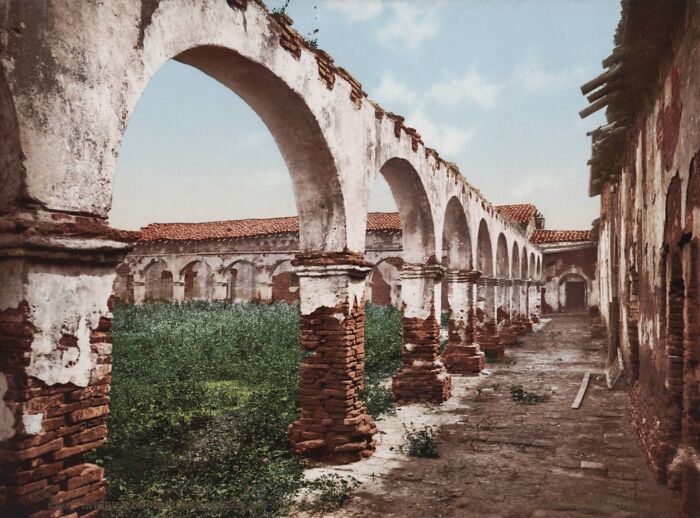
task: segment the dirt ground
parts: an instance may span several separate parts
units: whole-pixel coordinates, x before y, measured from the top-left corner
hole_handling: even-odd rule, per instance
[[[505,362],[488,365],[491,375],[480,375],[447,411],[458,415],[439,428],[439,459],[419,459],[406,457],[372,483],[363,483],[341,510],[325,515],[336,517],[567,517],[679,517],[679,498],[666,487],[655,483],[636,443],[627,420],[627,397],[625,389],[608,391],[603,377],[604,353],[602,340],[590,340],[588,316],[556,316],[539,332],[524,336],[522,344],[508,349]],[[546,402],[528,405],[511,400],[510,386],[520,383],[526,391],[548,396]],[[570,409],[586,370],[591,370],[591,382],[580,409]]]

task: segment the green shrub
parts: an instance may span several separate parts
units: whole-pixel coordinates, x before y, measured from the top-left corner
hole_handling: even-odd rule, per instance
[[[522,385],[512,385],[510,389],[511,396],[512,400],[519,403],[528,404],[532,404],[544,402],[546,400],[545,396],[539,395],[534,393],[528,392],[523,389]]]
[[[429,426],[425,426],[419,429],[415,429],[412,425],[408,427],[404,424],[404,443],[399,450],[413,457],[430,458],[436,458],[439,456],[437,451],[438,445],[438,431],[435,427]]]

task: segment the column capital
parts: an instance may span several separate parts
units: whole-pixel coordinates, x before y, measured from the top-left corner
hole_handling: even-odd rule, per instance
[[[400,279],[427,279],[431,278],[436,280],[441,279],[445,272],[445,268],[438,264],[415,264],[405,263],[400,270]]]
[[[481,285],[490,286],[494,286],[498,285],[498,279],[492,276],[482,276],[477,280],[477,284]]]
[[[313,277],[348,276],[358,278],[364,278],[371,271],[373,264],[365,260],[361,254],[341,252],[317,252],[313,253],[298,253],[292,261],[293,271],[297,276],[304,277]]]
[[[173,286],[184,286],[185,284],[185,282],[180,280],[173,280]]]
[[[512,279],[512,284],[516,286],[518,286],[522,285],[522,279],[518,278],[514,279]]]
[[[304,265],[296,266],[292,271],[299,277],[320,277],[347,276],[357,278],[365,278],[371,270],[371,266],[366,266],[355,264],[326,264],[324,265],[318,264],[316,265]]]
[[[473,270],[465,270],[447,269],[445,272],[445,277],[448,283],[473,283],[477,281],[481,275],[481,272]]]
[[[138,232],[124,231],[109,227],[97,218],[79,217],[68,214],[46,214],[38,212],[17,217],[6,216],[0,218],[0,258],[11,258],[30,259],[40,261],[59,261],[63,263],[77,263],[104,266],[115,266],[124,260],[127,253],[134,247],[139,236]]]

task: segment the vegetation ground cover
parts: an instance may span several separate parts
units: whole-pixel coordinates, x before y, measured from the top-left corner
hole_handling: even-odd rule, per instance
[[[303,461],[290,454],[285,430],[299,415],[298,387],[301,357],[298,306],[285,304],[166,303],[139,306],[119,305],[114,312],[113,378],[108,443],[100,449],[93,460],[107,469],[109,516],[229,516],[252,517],[278,516],[286,512],[303,483]],[[366,389],[363,395],[370,413],[376,417],[392,408],[390,391],[381,383],[399,367],[401,360],[401,314],[396,308],[368,306],[366,312]]]

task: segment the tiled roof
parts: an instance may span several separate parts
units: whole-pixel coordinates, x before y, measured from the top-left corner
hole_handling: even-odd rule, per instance
[[[496,206],[496,210],[502,214],[505,217],[514,221],[521,222],[529,222],[537,212],[537,208],[532,204],[512,204],[508,205],[502,205]]]
[[[530,237],[530,241],[535,244],[559,243],[568,242],[580,242],[591,241],[592,237],[592,232],[589,230],[535,230]]]
[[[261,218],[197,223],[153,223],[141,229],[141,241],[195,241],[249,238],[288,233],[298,233],[299,229],[298,217]],[[367,229],[375,231],[401,231],[399,213],[369,213]]]

